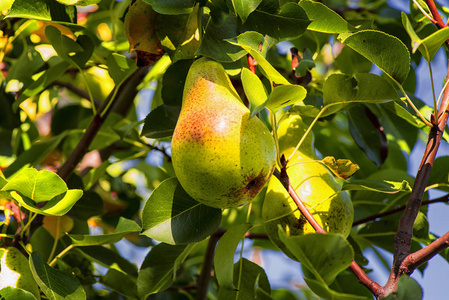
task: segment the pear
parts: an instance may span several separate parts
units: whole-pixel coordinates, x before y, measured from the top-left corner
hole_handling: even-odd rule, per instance
[[[273,137],[265,125],[256,117],[250,118],[250,110],[245,106],[231,83],[229,78],[221,64],[207,58],[202,58],[195,61],[188,72],[183,93],[182,107],[172,139],[171,150],[174,171],[181,185],[190,196],[199,202],[209,206],[222,209],[227,208],[237,207],[251,201],[262,189],[270,177],[274,169],[276,154],[276,149]]]
[[[9,247],[5,248],[0,248],[0,255],[1,259],[0,264],[1,268],[0,275],[0,290],[4,288],[9,287],[19,288],[27,291],[33,294],[37,298],[35,299],[40,299],[40,292],[37,284],[31,272],[28,259],[15,247]]]
[[[313,134],[311,131],[288,165],[287,172],[290,182],[298,195],[314,217],[327,233],[340,234],[346,238],[349,234],[352,226],[354,212],[349,194],[345,191],[341,191],[341,186],[335,179],[331,171],[320,163],[313,146]],[[286,247],[280,239],[278,233],[279,224],[288,236],[298,236],[315,232],[313,228],[299,211],[295,203],[278,179],[273,176],[269,182],[262,210],[262,217],[267,234],[272,241],[276,245],[291,258],[295,259],[293,255]],[[301,116],[290,114],[280,122],[278,130],[280,152],[288,158],[307,129],[307,125],[303,121]]]

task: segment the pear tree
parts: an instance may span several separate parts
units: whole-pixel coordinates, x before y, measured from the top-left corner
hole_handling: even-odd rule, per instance
[[[444,275],[449,269],[449,230],[446,219],[449,201],[448,91],[449,7],[443,0],[381,1],[313,0],[5,0],[0,2],[0,299],[281,299],[285,300],[316,299],[442,299],[446,294]]]

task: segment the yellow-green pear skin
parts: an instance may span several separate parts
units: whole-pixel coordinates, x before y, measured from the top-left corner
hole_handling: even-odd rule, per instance
[[[345,191],[341,191],[341,186],[335,179],[332,173],[322,164],[317,162],[318,158],[313,147],[313,135],[311,131],[305,141],[289,163],[287,170],[290,182],[298,195],[314,217],[326,232],[340,234],[345,237],[349,235],[352,225],[354,212],[349,194]],[[274,244],[290,257],[294,259],[293,255],[280,240],[278,233],[278,224],[290,236],[297,236],[315,232],[313,228],[299,211],[295,203],[278,179],[273,176],[269,182],[262,210],[262,217],[267,234]],[[290,115],[281,121],[278,130],[280,153],[289,157],[306,130],[307,126],[298,115]]]
[[[221,64],[207,58],[200,58],[193,63],[188,73],[184,87],[182,109],[172,138],[171,151],[173,165],[175,173],[181,185],[190,196],[199,202],[209,206],[222,209],[227,208],[237,207],[251,201],[262,189],[270,177],[274,169],[276,157],[276,149],[273,137],[265,125],[256,117],[250,118],[250,111],[243,103],[231,83],[229,78]]]
[[[0,257],[1,255],[0,264],[1,269],[0,272],[0,290],[4,288],[9,287],[19,288],[27,291],[33,294],[37,299],[41,299],[40,296],[40,292],[37,284],[31,272],[28,259],[15,247],[8,247],[6,248],[0,248]]]

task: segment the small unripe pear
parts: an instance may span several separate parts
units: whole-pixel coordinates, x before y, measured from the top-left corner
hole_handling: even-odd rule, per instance
[[[206,58],[201,58],[193,63],[188,73],[184,88],[182,109],[172,138],[171,151],[174,170],[181,185],[192,198],[206,205],[218,208],[227,208],[236,207],[251,201],[260,191],[266,183],[271,175],[275,164],[276,150],[273,138],[266,126],[256,117],[250,118],[250,111],[242,102],[221,64]]]
[[[324,165],[320,163],[313,147],[313,133],[309,132],[310,137],[306,137],[305,141],[294,155],[287,168],[289,180],[299,197],[305,204],[313,216],[326,232],[340,234],[347,238],[351,230],[353,219],[353,207],[349,194],[345,191],[341,191],[341,186],[335,179],[333,175]],[[278,233],[278,224],[290,236],[296,236],[316,232],[313,228],[299,211],[295,203],[278,179],[272,176],[269,183],[266,196],[263,204],[262,215],[265,228],[270,239],[290,257],[294,258],[293,254],[289,251],[280,239]],[[280,152],[288,158],[306,130],[307,126],[298,115],[290,115],[281,121],[278,130],[280,145]]]
[[[37,284],[31,272],[28,259],[15,247],[9,247],[7,248],[0,248],[0,254],[1,258],[0,263],[1,268],[0,273],[0,290],[4,288],[9,287],[19,288],[27,291],[33,294],[37,298],[35,299],[40,299],[40,292]]]

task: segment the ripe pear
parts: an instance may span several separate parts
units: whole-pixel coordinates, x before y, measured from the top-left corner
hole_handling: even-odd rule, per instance
[[[320,163],[313,146],[313,133],[310,132],[301,146],[288,165],[287,172],[290,181],[299,197],[304,203],[314,217],[326,232],[340,234],[346,238],[349,234],[352,226],[354,212],[349,194],[345,191],[341,191],[341,186],[335,179],[330,170]],[[280,239],[278,233],[278,224],[289,236],[297,236],[315,232],[313,228],[299,211],[295,203],[278,179],[272,176],[269,183],[262,210],[262,217],[267,234],[274,244],[290,257],[294,259],[293,255],[286,247]],[[280,152],[288,158],[307,129],[307,126],[299,115],[287,115],[286,119],[281,120],[278,130]]]
[[[40,299],[40,292],[37,284],[31,272],[28,259],[15,247],[10,247],[6,248],[0,248],[0,255],[1,259],[0,264],[1,268],[0,273],[0,290],[4,288],[9,287],[19,288],[27,291],[33,294],[37,298],[35,299]]]
[[[274,169],[276,154],[276,149],[273,137],[265,125],[256,117],[250,118],[250,110],[245,106],[231,83],[229,78],[221,64],[207,58],[202,58],[195,61],[188,72],[183,93],[182,109],[172,138],[171,151],[174,170],[181,185],[190,196],[199,202],[215,208],[230,208],[242,205],[250,201],[259,193],[270,177]]]

